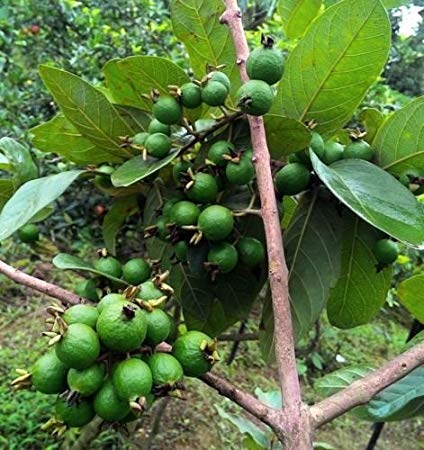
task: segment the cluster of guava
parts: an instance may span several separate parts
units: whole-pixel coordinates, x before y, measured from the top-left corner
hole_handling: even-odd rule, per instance
[[[54,417],[45,425],[46,429],[52,427],[54,433],[60,434],[70,427],[81,427],[89,423],[96,415],[114,426],[122,426],[135,419],[154,403],[156,399],[167,395],[181,397],[183,376],[198,377],[206,373],[219,358],[216,348],[216,341],[202,332],[191,330],[179,336],[174,320],[163,308],[167,290],[162,288],[161,276],[141,284],[138,289],[129,288],[122,294],[112,293],[105,296],[96,304],[77,304],[66,309],[56,305],[50,306],[47,310],[50,316],[46,321],[52,328],[42,334],[50,338],[49,344],[52,348],[37,360],[29,372],[18,368],[19,377],[11,383],[16,388],[33,388],[41,393],[57,395]]]

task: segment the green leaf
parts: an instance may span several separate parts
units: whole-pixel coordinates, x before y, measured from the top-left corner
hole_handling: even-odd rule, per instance
[[[267,142],[270,153],[273,158],[279,160],[284,160],[286,156],[294,152],[302,150],[308,147],[311,139],[311,135],[306,126],[302,123],[300,121],[283,116],[274,114],[268,114],[264,117],[266,129]]]
[[[217,65],[225,64],[224,72],[228,75],[231,81],[233,91],[238,88],[240,84],[240,79],[236,59],[237,59],[229,28],[219,22],[219,18],[225,9],[224,3],[219,0],[172,0],[171,5],[171,15],[174,32],[177,38],[182,41],[186,48],[190,59],[190,64],[196,78],[199,79],[203,78],[206,73],[206,65],[219,66]]]
[[[413,246],[421,246],[424,242],[424,219],[423,208],[411,192],[388,173],[377,166],[367,161],[354,159],[338,161],[330,166],[324,165],[311,150],[311,159],[315,171],[318,176],[336,197],[356,214],[370,224],[397,239]]]
[[[58,115],[49,121],[31,129],[33,145],[40,151],[56,153],[64,157],[68,160],[82,165],[91,164],[99,164],[104,162],[108,162],[112,163],[121,162],[122,158],[111,154],[97,146],[87,139],[62,115]]]
[[[86,172],[83,170],[73,170],[29,181],[21,186],[9,200],[4,207],[0,215],[0,241],[10,236],[18,229],[25,224],[36,214],[59,197],[79,175]]]
[[[251,421],[244,418],[239,415],[235,415],[227,412],[224,409],[217,405],[214,405],[220,417],[227,420],[233,424],[237,428],[239,432],[243,434],[247,434],[263,449],[268,449],[270,444],[268,439],[266,433]]]
[[[340,328],[352,328],[369,322],[378,312],[385,302],[391,283],[392,266],[378,272],[376,268],[377,262],[373,253],[373,246],[380,237],[379,231],[362,221],[348,210],[344,208],[343,218],[341,272],[335,287],[331,290],[327,308],[328,317],[331,324]]]
[[[326,304],[330,290],[336,281],[340,270],[341,234],[341,222],[335,206],[326,199],[320,198],[315,194],[311,199],[308,195],[303,197],[289,226],[284,235],[284,240],[287,263],[289,268],[289,290],[291,299],[292,315],[296,341],[309,331],[313,324],[317,320]],[[271,297],[268,295],[265,302],[262,318],[262,330],[260,334],[260,344],[263,355],[266,360],[271,360],[273,356],[273,317]]]
[[[60,253],[54,257],[52,261],[53,265],[58,268],[64,270],[77,270],[86,271],[102,276],[122,285],[128,286],[128,283],[121,279],[112,276],[104,272],[100,271],[96,269],[89,263],[78,257],[64,253]]]
[[[293,39],[302,36],[310,24],[316,17],[322,5],[322,0],[280,0],[277,9],[282,19],[283,28],[285,33],[288,38]]]
[[[177,157],[179,153],[178,151],[174,151],[165,157],[165,158],[157,160],[152,158],[145,160],[142,155],[136,156],[126,162],[113,173],[111,177],[112,182],[115,187],[126,187],[140,181],[164,167]]]
[[[360,116],[360,120],[365,127],[367,133],[364,139],[372,145],[374,139],[379,129],[383,123],[385,118],[383,114],[379,110],[372,108],[366,108],[361,111]]]
[[[13,180],[9,179],[0,179],[0,211],[7,202],[9,199],[13,194],[16,188],[15,183]]]
[[[147,111],[151,111],[153,104],[151,100],[143,97],[142,94],[149,95],[152,89],[157,89],[159,93],[169,95],[169,85],[175,85],[180,86],[190,80],[184,70],[168,59],[154,56],[132,56],[124,59],[117,59],[107,62],[103,69],[107,85],[116,103],[140,108]]]
[[[147,131],[148,126],[151,120],[151,114],[144,110],[135,107],[123,105],[114,105],[121,117],[133,131],[133,134],[143,131]]]
[[[115,199],[110,209],[105,216],[103,222],[102,227],[103,237],[106,247],[111,254],[116,254],[116,237],[120,229],[127,219],[130,216],[138,211],[137,196],[129,196],[127,197],[119,197]]]
[[[132,130],[122,118],[117,110],[99,90],[75,75],[62,70],[47,66],[40,66],[40,72],[41,78],[53,96],[65,116],[85,138],[112,156],[123,158],[130,156],[129,152],[120,146],[120,136],[132,135]]]
[[[387,9],[399,7],[403,5],[406,5],[410,3],[410,0],[383,0],[382,2],[383,4]],[[328,7],[342,0],[324,0],[324,3],[326,7]]]
[[[272,111],[302,121],[314,119],[317,123],[317,131],[330,135],[348,122],[370,86],[375,82],[385,64],[390,47],[391,28],[386,11],[379,0],[344,0],[328,9],[311,24],[303,38],[289,57],[286,63],[284,76],[279,85],[276,99]]]
[[[423,169],[424,171],[424,96],[412,101],[403,108],[391,115],[384,123],[379,130],[374,140],[373,145],[376,151],[376,162],[385,169],[396,175],[398,175],[405,170],[413,167]]]
[[[424,324],[424,274],[420,274],[402,281],[399,285],[396,292],[397,296],[402,304],[417,320]]]
[[[29,150],[12,138],[4,137],[0,139],[0,152],[3,152],[9,161],[13,166],[13,170],[16,176],[17,183],[22,184],[37,177],[39,172],[36,164],[33,159]]]
[[[291,222],[295,214],[296,209],[298,205],[298,204],[297,200],[293,197],[289,196],[285,196],[283,197],[282,206],[282,216],[281,227],[283,230],[287,229]]]
[[[314,387],[318,394],[323,397],[327,397],[338,392],[351,384],[355,381],[373,372],[374,367],[368,364],[361,364],[359,365],[353,366],[340,369],[326,375],[315,382]],[[350,413],[363,420],[373,420],[367,410],[367,406],[360,406],[351,410]]]
[[[424,405],[424,365],[414,370],[398,381],[384,389],[371,400],[368,405],[368,412],[373,418],[377,422],[393,421],[404,420],[413,417],[418,413],[422,413]]]
[[[53,205],[48,205],[37,213],[30,219],[30,223],[36,223],[44,221],[47,218],[53,213],[55,209]]]
[[[279,390],[263,391],[261,388],[257,387],[254,392],[256,397],[266,405],[274,409],[281,409],[282,407],[282,398],[281,391]]]

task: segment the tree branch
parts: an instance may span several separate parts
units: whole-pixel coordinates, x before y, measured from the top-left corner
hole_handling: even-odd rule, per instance
[[[311,447],[306,409],[303,407],[295,357],[293,333],[288,286],[288,271],[285,259],[278,210],[271,169],[271,162],[267,144],[263,118],[259,117],[248,116],[251,134],[252,145],[254,153],[253,160],[255,166],[257,182],[259,192],[267,246],[270,288],[271,288],[274,317],[274,329],[275,351],[278,365],[280,386],[284,400],[283,414],[286,419],[282,425],[286,429],[285,443],[287,449],[303,450]],[[243,83],[248,80],[245,63],[249,55],[249,51],[241,19],[241,13],[236,0],[226,0],[226,10],[221,17],[221,22],[226,24],[230,28],[235,46],[237,61]]]
[[[327,423],[337,417],[357,406],[362,405],[368,402],[377,394],[386,387],[392,384],[406,375],[414,369],[424,363],[424,343],[420,343],[392,360],[376,371],[354,382],[346,388],[314,405],[310,407],[311,418],[313,427],[317,428]]]
[[[73,293],[55,285],[27,274],[11,266],[0,260],[0,272],[12,280],[22,285],[23,285],[54,298],[61,300],[63,303],[76,304],[80,303],[83,298]]]

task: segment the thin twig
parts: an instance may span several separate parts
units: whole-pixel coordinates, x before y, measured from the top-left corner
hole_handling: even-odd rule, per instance
[[[242,333],[244,334],[237,333],[229,334],[231,333],[225,334],[223,334],[217,337],[217,340],[222,342],[229,341],[255,341],[259,339],[259,333],[255,332],[251,332],[253,333]]]

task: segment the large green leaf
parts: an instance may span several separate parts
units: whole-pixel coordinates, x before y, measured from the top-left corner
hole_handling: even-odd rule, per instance
[[[324,165],[311,150],[311,159],[315,172],[324,183],[336,197],[356,214],[372,225],[399,240],[414,246],[421,246],[424,242],[424,219],[423,208],[411,192],[391,175],[377,166],[367,161],[354,159],[338,161],[330,166]]]
[[[412,417],[418,414],[422,414],[424,410],[424,365],[414,370],[398,381],[384,389],[371,400],[368,405],[368,412],[373,418],[373,419],[378,422],[404,420]]]
[[[341,234],[341,221],[335,206],[326,199],[320,198],[315,194],[313,197],[305,196],[300,203],[291,222],[289,227],[284,234],[284,242],[287,262],[289,269],[289,287],[292,310],[292,316],[295,332],[295,338],[298,339],[308,332],[312,325],[318,318],[326,304],[330,290],[336,281],[340,270]],[[273,358],[273,319],[271,299],[268,294],[265,304],[262,319],[262,330],[260,334],[261,347],[264,357],[269,360]]]
[[[13,180],[9,179],[0,179],[0,211],[9,199],[13,194],[16,188],[15,182]]]
[[[303,38],[287,60],[283,78],[279,85],[277,96],[272,111],[302,121],[314,119],[318,124],[317,131],[330,134],[336,131],[349,120],[370,86],[377,78],[384,66],[389,53],[391,30],[386,11],[379,0],[343,0],[328,9],[311,24]]]
[[[136,156],[126,162],[113,173],[111,178],[112,182],[115,187],[124,187],[129,186],[143,179],[164,167],[177,157],[179,153],[178,151],[174,151],[164,158],[159,160],[150,158],[145,160],[142,155]]]
[[[68,160],[80,164],[99,164],[105,162],[113,163],[122,161],[122,158],[111,154],[97,146],[87,139],[62,115],[58,115],[49,121],[30,129],[33,136],[32,143],[37,149],[44,152],[53,152],[65,157]]]
[[[397,289],[397,295],[400,301],[411,314],[419,321],[424,324],[424,274],[420,274],[402,281],[399,285]]]
[[[138,211],[137,196],[128,196],[126,197],[119,197],[115,199],[110,209],[105,216],[103,222],[102,227],[103,237],[106,247],[112,254],[116,254],[116,237],[120,229],[127,219],[130,216]]]
[[[383,0],[382,2],[383,4],[387,9],[400,7],[400,6],[409,4],[411,0]],[[332,5],[341,1],[342,0],[324,0],[324,3],[326,7],[328,7]]]
[[[229,28],[223,25],[219,22],[219,18],[225,9],[224,3],[220,0],[172,0],[171,5],[171,15],[173,27],[176,36],[184,43],[190,58],[190,63],[196,78],[201,79],[206,73],[206,65],[209,64],[215,66],[225,64],[224,72],[229,76],[232,84],[232,90],[236,89],[240,84],[240,79],[236,62],[237,57],[235,51]]]
[[[328,317],[332,325],[342,328],[351,328],[368,322],[374,317],[385,302],[391,283],[392,268],[388,267],[378,273],[376,269],[377,262],[373,253],[373,246],[380,236],[378,231],[346,209],[343,209],[343,218],[341,272],[335,287],[331,290],[327,308]]]
[[[130,152],[120,146],[120,136],[132,135],[132,130],[122,118],[117,110],[108,100],[105,95],[91,85],[75,75],[62,70],[47,66],[40,66],[40,72],[41,78],[53,96],[65,116],[85,138],[111,155],[123,158],[130,156]]]
[[[4,137],[0,139],[0,152],[3,152],[9,161],[13,166],[13,170],[17,184],[22,184],[38,176],[38,168],[31,155],[30,151],[25,147],[13,139],[8,137]]]
[[[102,276],[122,285],[128,286],[127,282],[121,279],[112,276],[105,272],[95,269],[92,264],[85,261],[79,257],[63,253],[60,253],[54,257],[52,261],[55,267],[63,270],[67,270],[86,271]]]
[[[413,167],[424,169],[424,96],[412,101],[403,108],[394,113],[380,128],[374,140],[373,145],[376,151],[376,159],[379,165],[394,174],[398,175],[405,170]]]
[[[310,24],[317,15],[322,5],[322,0],[280,0],[277,7],[277,10],[281,17],[284,31],[288,38],[293,39],[302,36]]]
[[[360,116],[360,120],[364,126],[367,133],[364,139],[372,145],[374,139],[380,127],[384,122],[385,118],[383,114],[379,110],[372,108],[366,108],[361,111]]]
[[[81,170],[73,170],[29,181],[21,186],[5,205],[0,215],[0,241],[8,237],[25,224],[36,214],[60,196],[78,176],[86,171]]]
[[[345,388],[357,380],[369,374],[374,370],[373,366],[366,364],[361,364],[359,365],[343,368],[330,373],[319,379],[315,382],[314,387],[318,394],[323,397],[327,397]],[[366,420],[373,420],[367,410],[367,406],[360,406],[351,410],[350,412],[357,417]]]
[[[179,86],[189,81],[189,77],[184,70],[168,59],[154,56],[134,56],[123,59],[117,59],[109,61],[103,68],[107,85],[116,103],[137,107],[149,111],[152,109],[153,104],[151,100],[142,96],[142,94],[149,94],[152,89],[156,89],[162,94],[168,94],[170,84]]]
[[[307,148],[311,139],[311,134],[304,124],[297,120],[274,114],[267,114],[265,117],[266,134],[268,147],[272,157],[277,160],[281,160],[292,153]]]

